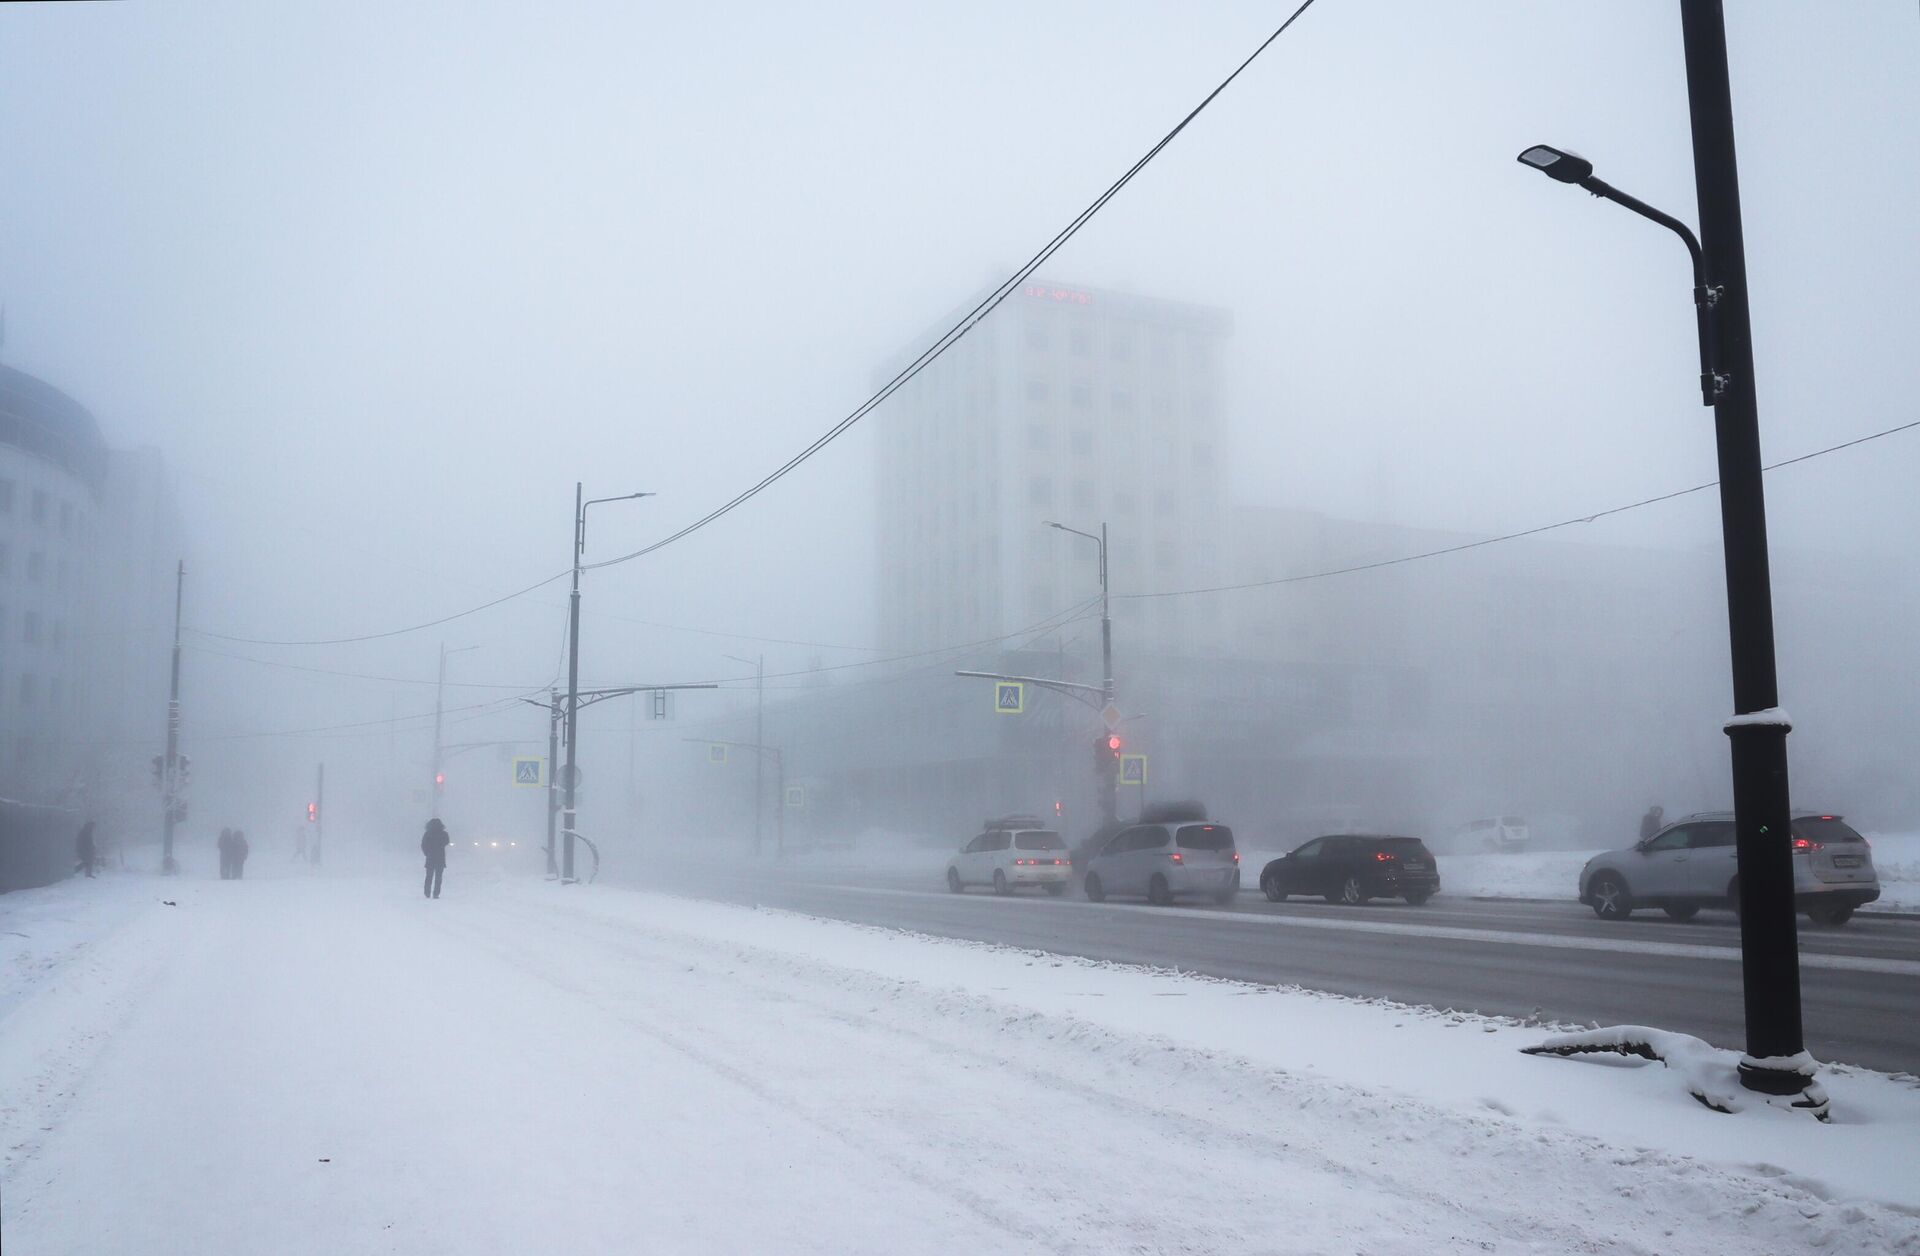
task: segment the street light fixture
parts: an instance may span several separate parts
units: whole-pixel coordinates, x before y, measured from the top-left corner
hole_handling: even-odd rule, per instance
[[[1829,1104],[1804,1045],[1791,840],[1791,809],[1786,738],[1792,724],[1779,703],[1754,361],[1723,9],[1720,0],[1680,0],[1697,200],[1704,245],[1678,221],[1594,179],[1583,158],[1540,145],[1521,153],[1522,163],[1623,205],[1682,236],[1694,260],[1701,343],[1703,400],[1714,408],[1735,716],[1723,726],[1730,740],[1736,835],[1736,860],[1746,1046],[1737,1071],[1744,1087],[1825,1119]]]
[[[586,511],[591,505],[650,497],[655,493],[639,492],[583,501],[583,485],[577,481],[571,589],[569,607],[569,689],[565,716],[566,760],[563,784],[564,795],[562,807],[563,857],[561,876],[563,884],[574,883],[574,855],[576,830],[577,744],[577,717],[579,708],[578,663],[580,604],[580,581],[586,533]]]
[[[1674,232],[1687,247],[1692,264],[1701,374],[1702,405],[1714,406],[1725,390],[1726,380],[1716,369],[1712,316],[1724,290],[1708,282],[1703,248],[1692,230],[1685,223],[1612,186],[1594,176],[1592,162],[1577,154],[1545,145],[1533,145],[1519,154],[1517,160],[1557,181],[1582,188],[1598,198],[1610,200]]]

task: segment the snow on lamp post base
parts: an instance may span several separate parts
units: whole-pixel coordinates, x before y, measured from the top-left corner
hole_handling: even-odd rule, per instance
[[[1568,1057],[1576,1055],[1610,1053],[1656,1061],[1677,1073],[1691,1098],[1713,1111],[1725,1113],[1741,1112],[1756,1102],[1808,1113],[1824,1123],[1829,1119],[1829,1097],[1815,1078],[1818,1063],[1804,1051],[1795,1056],[1752,1061],[1688,1035],[1645,1026],[1622,1025],[1556,1036],[1534,1046],[1520,1048],[1523,1054]],[[1740,1071],[1754,1063],[1772,1073],[1798,1075],[1803,1083],[1791,1093],[1774,1095],[1758,1092],[1743,1083]]]

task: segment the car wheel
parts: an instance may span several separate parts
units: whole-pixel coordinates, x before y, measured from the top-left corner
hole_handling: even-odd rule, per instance
[[[1268,901],[1279,903],[1287,900],[1288,892],[1282,887],[1277,878],[1271,877],[1264,877],[1261,881],[1261,889]]]
[[[1105,891],[1100,879],[1096,873],[1089,873],[1084,882],[1084,889],[1086,897],[1093,902],[1103,902],[1105,898]]]
[[[1684,903],[1680,904],[1667,904],[1662,907],[1664,911],[1672,920],[1684,922],[1692,920],[1696,917],[1700,909],[1699,904]]]
[[[1150,903],[1157,905],[1167,905],[1173,903],[1173,896],[1169,886],[1163,876],[1156,874],[1150,880],[1147,896]]]
[[[1363,905],[1369,897],[1356,876],[1348,876],[1337,894],[1329,896],[1329,900],[1349,905]]]
[[[1596,916],[1604,920],[1625,920],[1632,914],[1633,905],[1625,884],[1616,874],[1604,873],[1594,879],[1589,888],[1589,893]]]
[[[1422,892],[1411,893],[1405,896],[1408,903],[1414,906],[1421,906],[1428,902],[1432,896],[1432,891],[1420,891]]]
[[[1845,924],[1853,916],[1855,908],[1851,905],[1842,905],[1838,906],[1813,908],[1807,912],[1809,919],[1818,924],[1830,927],[1837,927]]]
[[[1067,888],[1067,882],[1051,882],[1046,884],[1045,888],[1047,893],[1051,896],[1058,897],[1062,895]]]
[[[993,892],[999,896],[1006,896],[1012,893],[1012,887],[1008,881],[1003,870],[997,869],[993,872],[992,883]]]
[[[957,894],[962,893],[964,888],[963,883],[957,871],[952,868],[948,868],[946,876],[947,884],[950,892]]]

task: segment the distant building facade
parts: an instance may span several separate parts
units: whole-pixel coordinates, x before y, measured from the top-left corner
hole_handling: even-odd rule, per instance
[[[899,654],[965,642],[1046,633],[1054,620],[1098,593],[1095,547],[1085,540],[1043,526],[1048,519],[1089,533],[1109,525],[1112,587],[1139,591],[1156,581],[1218,572],[1224,512],[1225,406],[1222,360],[1232,321],[1224,310],[1082,286],[1035,281],[1026,285],[889,401],[877,456],[879,641]],[[1124,608],[1135,648],[1170,645],[1184,636],[1183,607]],[[905,355],[879,372],[888,379],[911,359]]]
[[[179,555],[180,526],[166,470],[158,452],[111,450],[91,413],[67,394],[30,374],[0,364],[0,797],[19,805],[82,811],[107,807],[157,748],[164,725],[165,672],[171,624],[173,566]]]

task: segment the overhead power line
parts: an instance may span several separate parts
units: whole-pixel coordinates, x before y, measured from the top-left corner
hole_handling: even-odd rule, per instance
[[[649,554],[678,542],[733,511],[799,467],[873,411],[976,327],[1070,240],[1174,140],[1261,55],[1305,13],[1315,0],[1304,0],[1291,14],[1164,136],[1032,256],[863,403],[774,470],[720,506],[660,540],[626,554],[588,565],[590,569],[618,565]]]
[[[1486,537],[1412,554],[1297,575],[1222,585],[1144,593],[1116,593],[1114,599],[1139,600],[1191,596],[1299,583],[1401,565],[1490,546],[1594,521],[1715,488],[1720,481],[1714,480],[1591,513],[1496,536]],[[1764,471],[1772,471],[1920,427],[1919,419],[1766,465]]]

